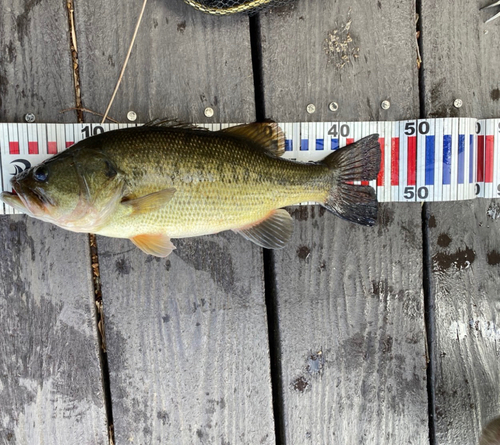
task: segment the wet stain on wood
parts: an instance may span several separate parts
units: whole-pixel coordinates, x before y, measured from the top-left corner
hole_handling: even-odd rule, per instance
[[[433,257],[433,267],[434,271],[444,271],[449,269],[453,266],[455,268],[459,270],[464,270],[468,268],[474,262],[476,257],[474,251],[468,247],[464,249],[458,249],[456,252],[448,254],[443,252],[435,254]]]
[[[444,234],[440,234],[437,241],[437,244],[441,247],[445,248],[449,246],[452,240],[451,239],[447,234],[443,233]]]

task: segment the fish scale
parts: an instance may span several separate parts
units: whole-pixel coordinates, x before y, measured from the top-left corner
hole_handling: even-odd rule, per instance
[[[117,141],[102,150],[130,180],[126,188],[134,191],[132,197],[146,195],[172,186],[177,190],[170,202],[154,214],[141,214],[134,217],[135,221],[131,224],[129,216],[117,216],[101,234],[110,236],[125,235],[129,237],[144,232],[145,228],[167,232],[172,238],[188,237],[230,229],[265,217],[271,210],[305,200],[324,201],[329,182],[327,168],[321,165],[297,164],[270,157],[263,151],[259,151],[223,137],[214,141],[213,133],[194,131],[164,131],[160,127],[150,141],[144,142],[142,136],[149,137],[149,131],[143,134],[124,130]],[[144,168],[140,175],[134,174],[134,167],[139,164]],[[146,149],[137,149],[146,145],[150,146]]]

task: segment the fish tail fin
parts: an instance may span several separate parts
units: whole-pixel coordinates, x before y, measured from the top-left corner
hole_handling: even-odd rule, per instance
[[[330,168],[333,183],[326,200],[322,205],[328,210],[338,216],[349,221],[368,226],[374,225],[377,219],[378,204],[374,190],[371,186],[351,184],[355,181],[367,181],[375,179],[379,173],[381,158],[381,154],[378,134],[373,134],[338,150],[328,156],[322,161]]]

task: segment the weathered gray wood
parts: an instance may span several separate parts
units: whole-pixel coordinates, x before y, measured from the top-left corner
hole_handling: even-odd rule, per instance
[[[33,444],[37,443],[64,444],[72,443],[91,444],[106,444],[108,439],[95,321],[95,310],[87,236],[67,233],[41,222],[20,217],[1,216],[0,221],[0,241],[2,256],[0,263],[1,286],[0,291],[0,444]],[[34,113],[38,122],[59,122],[75,120],[75,112],[60,114],[61,110],[75,105],[66,2],[3,1],[0,5],[0,117],[3,121],[23,121],[24,113]]]
[[[287,443],[331,443],[355,444],[364,443],[424,443],[428,437],[425,346],[425,332],[423,320],[420,209],[418,204],[407,205],[402,212],[395,203],[381,207],[380,225],[374,229],[352,226],[315,207],[294,210],[296,232],[291,245],[275,254],[276,287],[279,319],[282,380]]]
[[[263,299],[262,250],[232,233],[175,241],[177,248],[167,260],[144,255],[129,241],[98,237],[102,287],[106,318],[106,329],[116,443],[235,444],[274,444],[274,430],[271,400],[265,303]]]
[[[425,443],[428,437],[425,342],[422,283],[421,218],[419,204],[380,205],[379,227],[365,228],[344,222],[316,207],[294,210],[296,230],[291,244],[274,255],[282,392],[286,443],[356,444],[363,443]],[[281,14],[266,13],[262,19],[265,96],[267,115],[280,121],[399,119],[418,116],[418,101],[414,5],[412,1],[338,3],[324,0],[313,2],[298,2],[296,8]],[[328,34],[339,37],[340,43],[348,41],[347,33],[338,32],[347,21],[350,7],[351,62],[342,67],[328,63],[323,44]],[[384,113],[379,104],[385,99],[391,100],[391,108]],[[330,101],[338,101],[339,109],[335,114],[327,109]],[[305,110],[308,103],[316,104],[316,113],[308,116]],[[359,58],[352,59],[354,50],[359,47]]]
[[[116,443],[162,443],[191,444],[195,443],[274,444],[274,433],[261,250],[235,235],[227,234],[191,240],[174,241],[178,248],[166,261],[144,255],[127,240],[98,238],[98,243]],[[122,86],[110,114],[124,121],[129,110],[137,111],[139,122],[165,115],[192,121],[208,120],[203,115],[204,108],[211,105],[215,112],[213,120],[250,121],[255,120],[253,84],[249,40],[248,19],[244,17],[223,18],[206,16],[180,2],[150,1]],[[139,12],[139,4],[118,8],[108,2],[77,2],[75,6],[84,106],[103,112],[111,94]]]
[[[271,10],[263,15],[263,58],[266,111],[267,117],[282,121],[291,121],[375,120],[414,118],[419,103],[418,88],[416,38],[414,21],[415,9],[413,0],[339,2],[332,0],[311,1],[298,1],[295,8],[280,12]],[[389,110],[381,110],[382,100],[390,100],[391,106]],[[338,112],[329,111],[328,104],[333,101],[338,104]],[[312,114],[306,113],[307,104],[315,104],[316,112]]]
[[[75,112],[58,113],[61,111],[73,107],[75,103],[72,79],[72,65],[68,34],[68,18],[64,2],[16,1],[0,1],[0,119],[4,122],[23,122],[25,113],[34,113],[38,122],[70,122],[75,120]]]
[[[500,206],[497,201],[483,199],[465,203],[449,203],[432,206],[430,225],[430,250],[432,258],[432,287],[435,297],[436,319],[436,403],[437,444],[460,443],[476,443],[483,426],[500,412],[500,377],[498,359],[500,353],[498,319],[500,304],[498,293],[500,277],[500,222],[498,218]]]
[[[110,112],[111,116],[123,122],[127,121],[127,111],[133,110],[138,114],[138,123],[161,117],[177,118],[189,122],[242,122],[255,119],[254,106],[253,80],[249,41],[248,18],[241,16],[220,18],[201,13],[180,1],[153,0],[148,3],[128,66],[119,91]],[[75,11],[79,43],[80,67],[83,103],[87,108],[104,113],[119,75],[141,7],[140,2],[128,3],[117,7],[116,3],[104,1],[90,2],[76,0]],[[205,118],[204,111],[207,106],[214,110],[213,118]]]
[[[424,62],[422,66],[425,80],[424,84],[425,112],[430,117],[457,116],[484,118],[495,118],[499,116],[500,86],[498,76],[498,52],[495,48],[499,38],[498,20],[489,24],[482,23],[495,12],[494,8],[480,12],[478,7],[493,3],[488,1],[478,3],[465,0],[455,1],[435,2],[431,0],[423,0],[422,5],[422,38]],[[463,101],[463,106],[457,109],[453,104],[458,97]]]
[[[97,345],[93,291],[89,259],[89,243],[86,235],[76,235],[18,214],[18,216],[0,217],[0,246],[2,253],[0,264],[1,287],[0,294],[0,444],[66,444],[71,443],[92,444],[107,444],[108,440]]]
[[[430,254],[433,260],[432,288],[436,302],[436,425],[437,443],[476,443],[482,427],[500,411],[500,400],[498,362],[498,291],[500,279],[494,253],[500,251],[497,221],[487,216],[488,208],[498,208],[498,202],[477,200],[469,203],[431,204]],[[428,116],[471,116],[479,118],[499,117],[498,97],[500,58],[495,47],[500,37],[500,31],[496,22],[486,25],[482,22],[493,12],[479,12],[478,8],[489,2],[476,3],[464,1],[435,3],[425,0],[422,5],[422,25],[425,111]],[[455,98],[463,99],[463,108],[457,109],[452,105]]]

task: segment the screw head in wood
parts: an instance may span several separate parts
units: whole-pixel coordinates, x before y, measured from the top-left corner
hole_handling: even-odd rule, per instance
[[[314,104],[308,104],[306,108],[307,113],[312,114],[314,113],[316,109]]]
[[[137,119],[137,114],[133,111],[129,111],[127,114],[127,118],[128,120],[133,122],[134,121]]]
[[[328,106],[329,110],[333,112],[337,111],[339,107],[338,104],[339,103],[334,102],[330,102],[330,104]]]
[[[463,104],[463,101],[460,99],[455,99],[454,104],[455,107],[457,108],[461,108]]]
[[[382,109],[387,110],[389,109],[391,105],[389,101],[388,100],[384,100],[383,102],[382,100],[381,107]]]
[[[206,107],[204,111],[204,115],[209,118],[214,116],[214,112],[213,108],[209,107]]]
[[[32,113],[29,113],[25,114],[24,118],[27,123],[31,123],[35,122],[35,115]]]

